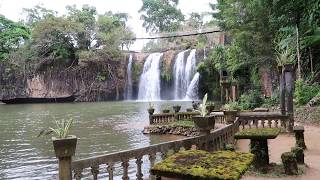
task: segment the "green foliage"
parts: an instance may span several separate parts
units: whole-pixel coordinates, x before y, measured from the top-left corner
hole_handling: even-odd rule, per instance
[[[226,103],[222,108],[222,109],[230,111],[233,110],[240,110],[240,106],[238,102],[228,102],[230,103]]]
[[[199,109],[196,111],[199,112],[202,117],[205,117],[207,114],[208,113],[207,108],[207,100],[208,96],[207,93],[206,93],[203,98],[202,103],[201,105],[200,103]]]
[[[171,174],[171,175],[178,174],[185,177],[181,179],[210,179],[221,180],[225,179],[232,180],[238,180],[242,174],[246,171],[252,162],[254,157],[252,153],[247,153],[227,151],[218,151],[210,153],[205,151],[197,150],[191,150],[187,151],[181,151],[167,158],[153,167],[151,171],[159,175],[162,173]]]
[[[142,0],[143,4],[139,12],[143,14],[139,17],[144,21],[143,24],[147,31],[156,32],[171,32],[177,30],[180,24],[184,19],[184,15],[182,13],[177,7],[178,1],[176,0]]]
[[[296,80],[295,85],[295,92],[294,94],[295,100],[298,105],[303,105],[307,103],[315,96],[320,92],[320,85],[314,84],[316,85],[310,85],[308,84],[304,81],[300,80]]]
[[[239,106],[240,106],[242,110],[246,110],[253,109],[262,105],[263,101],[263,100],[261,96],[261,92],[258,90],[250,90],[250,91],[245,93],[240,96],[239,101]]]
[[[177,126],[188,127],[195,127],[194,121],[186,120],[181,120],[177,121],[174,121],[176,122],[172,123],[173,126]]]
[[[57,12],[49,9],[47,9],[39,5],[37,5],[32,8],[23,8],[23,13],[26,16],[24,20],[23,19],[24,24],[30,27],[33,27],[38,23],[43,20],[48,18],[57,16]]]
[[[106,74],[104,73],[98,72],[96,78],[96,80],[102,82],[106,80]]]
[[[13,51],[18,49],[28,38],[29,40],[30,33],[30,29],[21,24],[14,22],[6,18],[2,15],[0,13],[0,61],[3,61],[8,59],[9,57],[9,53]]]
[[[69,134],[69,132],[73,122],[73,119],[65,120],[64,119],[59,121],[56,120],[56,126],[55,128],[49,127],[49,129],[47,130],[43,130],[39,133],[38,137],[42,136],[43,135],[48,135],[52,133],[54,133],[55,134],[57,138],[66,138]]]
[[[263,101],[263,105],[262,103],[261,107],[269,108],[274,107],[278,105],[279,105],[280,101],[279,96],[279,94],[280,93],[276,94],[268,98],[265,98]]]

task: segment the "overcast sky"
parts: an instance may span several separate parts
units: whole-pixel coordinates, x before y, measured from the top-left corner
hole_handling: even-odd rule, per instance
[[[102,14],[107,11],[118,12],[123,12],[128,13],[131,17],[129,20],[129,25],[135,33],[137,37],[145,37],[146,35],[145,29],[142,26],[142,22],[140,19],[140,15],[138,12],[142,5],[142,0],[0,0],[0,13],[10,19],[16,21],[23,18],[22,12],[22,8],[30,8],[40,4],[48,9],[56,10],[60,16],[66,12],[65,8],[67,5],[71,5],[75,4],[79,8],[84,4],[88,4],[96,7],[99,14]],[[209,3],[215,2],[217,0],[179,0],[179,7],[185,15],[189,14],[192,12],[205,12],[210,11]],[[132,49],[140,49],[140,47],[144,42],[138,42]]]

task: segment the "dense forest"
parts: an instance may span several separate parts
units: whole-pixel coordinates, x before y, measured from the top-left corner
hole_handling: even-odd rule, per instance
[[[251,108],[263,104],[259,71],[263,68],[277,78],[276,66],[285,64],[293,63],[296,71],[296,100],[298,104],[305,104],[319,92],[320,70],[320,0],[219,0],[215,3],[207,4],[211,7],[211,12],[185,14],[178,8],[179,0],[142,0],[143,4],[139,12],[145,28],[147,32],[162,34],[218,27],[226,34],[226,46],[221,46],[213,43],[213,34],[185,37],[170,38],[151,41],[144,45],[143,52],[165,51],[171,49],[207,48],[211,49],[207,58],[198,65],[198,71],[202,75],[200,89],[204,92],[209,92],[209,97],[219,97],[220,90],[213,81],[217,81],[222,70],[226,70],[230,76],[230,81],[237,82],[243,95],[239,97],[244,109]],[[95,7],[86,5],[81,8],[74,6],[66,6],[67,13],[59,17],[55,11],[39,6],[29,9],[24,9],[25,18],[19,22],[14,22],[1,15],[0,20],[0,60],[3,64],[1,81],[3,82],[15,73],[15,78],[24,77],[38,71],[45,71],[50,67],[61,66],[65,69],[75,67],[82,63],[98,63],[97,68],[103,67],[104,71],[97,70],[93,79],[103,81],[113,78],[117,79],[115,68],[109,68],[116,61],[122,61],[124,50],[129,50],[135,39],[135,35],[127,24],[129,15],[125,13],[106,12],[99,15]],[[277,103],[277,87],[267,103]],[[210,17],[209,21],[204,21],[205,17]],[[277,86],[277,81],[272,84]]]

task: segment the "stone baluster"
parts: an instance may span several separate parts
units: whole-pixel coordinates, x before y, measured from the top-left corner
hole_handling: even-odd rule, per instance
[[[93,176],[93,180],[97,180],[98,178],[99,170],[99,166],[92,166],[91,168],[91,172]]]
[[[107,166],[107,171],[109,176],[109,180],[113,180],[113,174],[114,166],[113,168],[114,164],[115,163],[108,163]]]
[[[75,169],[74,172],[74,178],[77,180],[81,180],[82,176],[82,173],[83,169]]]
[[[272,122],[269,118],[268,121],[268,127],[271,128]]]
[[[136,157],[137,171],[136,176],[138,180],[143,180],[142,168],[141,168],[143,161],[142,160],[142,156],[138,156],[140,157]]]
[[[265,127],[265,119],[261,120],[262,129],[263,128]]]
[[[128,171],[129,164],[129,160],[123,160],[121,166],[122,164],[123,170],[123,174],[122,179],[125,180],[129,180]]]
[[[248,120],[248,124],[250,129],[252,128],[251,123],[253,122],[250,120]]]
[[[153,166],[154,166],[156,158],[156,154],[154,153],[150,153],[152,154],[149,154],[150,167],[150,171]],[[150,179],[153,180],[155,179],[155,176],[151,175],[151,172],[150,175]]]
[[[257,119],[255,119],[254,122],[255,127],[258,128],[258,124],[259,120]]]
[[[279,123],[278,119],[276,119],[274,120],[275,124],[275,127],[278,128],[279,127],[278,124]]]

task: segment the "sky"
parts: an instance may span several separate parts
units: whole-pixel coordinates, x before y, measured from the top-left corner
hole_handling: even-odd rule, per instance
[[[78,9],[83,6],[81,5],[88,4],[96,7],[98,14],[102,14],[107,11],[118,12],[124,12],[129,14],[131,18],[129,19],[128,24],[135,33],[137,37],[145,37],[149,35],[145,31],[145,30],[142,26],[142,22],[140,19],[140,15],[138,12],[142,5],[142,0],[0,0],[0,14],[1,14],[10,19],[16,21],[23,19],[22,8],[31,8],[37,5],[41,5],[46,8],[54,10],[58,12],[58,15],[62,15],[66,13],[65,7],[68,5],[77,5]],[[182,10],[183,14],[187,15],[193,12],[206,12],[210,11],[209,2],[213,3],[217,0],[179,0],[178,8]],[[131,50],[138,50],[147,42],[137,42],[132,46]]]

